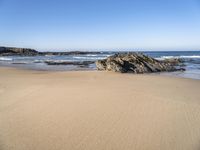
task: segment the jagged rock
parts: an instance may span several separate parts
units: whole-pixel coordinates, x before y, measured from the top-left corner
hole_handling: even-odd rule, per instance
[[[108,59],[100,60],[96,61],[96,66],[98,70],[104,70],[118,72],[124,73],[128,72],[133,73],[149,73],[167,71],[174,71],[179,70],[174,65],[174,63],[170,63],[168,60],[168,62],[156,60],[156,59],[149,57],[141,53],[128,53],[124,54],[116,54],[107,58]]]

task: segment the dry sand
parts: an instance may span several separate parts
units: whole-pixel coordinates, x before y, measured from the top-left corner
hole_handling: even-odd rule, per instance
[[[31,71],[20,70],[8,68],[0,68],[0,150],[200,150],[200,80],[185,79],[172,77],[153,75],[134,75],[92,71],[74,72],[53,72]]]

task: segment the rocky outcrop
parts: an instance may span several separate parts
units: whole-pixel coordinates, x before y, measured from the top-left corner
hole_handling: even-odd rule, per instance
[[[150,73],[157,72],[170,71],[174,71],[178,70],[173,63],[162,61],[157,60],[153,58],[147,56],[141,53],[128,53],[124,54],[116,54],[107,58],[108,59],[100,60],[96,61],[96,66],[98,70],[104,70],[116,72],[125,73],[129,72],[132,73]]]
[[[100,54],[101,52],[84,51],[74,51],[58,52],[40,52],[33,49],[26,48],[22,48],[8,47],[0,47],[0,56],[10,56],[14,55],[25,56],[33,56],[38,55],[42,56],[49,55],[59,55],[57,56],[66,55],[83,55],[92,54],[92,55],[96,54]]]
[[[18,55],[27,56],[31,56],[38,55],[38,52],[36,50],[27,48],[22,48],[8,47],[0,47],[0,55],[6,56],[13,55]]]
[[[72,65],[83,66],[87,66],[91,64],[94,64],[94,61],[45,61],[46,64],[51,65]]]

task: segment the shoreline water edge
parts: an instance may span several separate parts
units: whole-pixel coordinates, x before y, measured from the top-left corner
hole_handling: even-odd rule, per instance
[[[128,53],[131,51],[110,51],[88,52],[81,52],[77,51],[69,52],[39,52],[32,50],[30,54],[29,49],[21,49],[20,53],[6,53],[1,51],[0,58],[0,66],[7,67],[12,67],[16,68],[36,70],[43,71],[67,71],[96,70],[95,61],[104,59],[110,56],[114,55],[118,53]],[[200,79],[200,51],[143,51],[140,52],[144,54],[158,60],[173,59],[179,59],[183,62],[181,67],[185,69],[185,71],[180,71],[170,72],[158,73],[160,74],[177,76],[187,78]]]

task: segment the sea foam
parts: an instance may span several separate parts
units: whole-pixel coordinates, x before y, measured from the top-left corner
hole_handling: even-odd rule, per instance
[[[0,57],[0,61],[12,61],[13,59],[12,58],[4,57]]]
[[[184,56],[164,56],[158,57],[155,59],[160,59],[161,60],[166,59],[179,58],[192,59],[196,58],[200,58],[200,55],[196,55],[186,56],[182,55]]]

